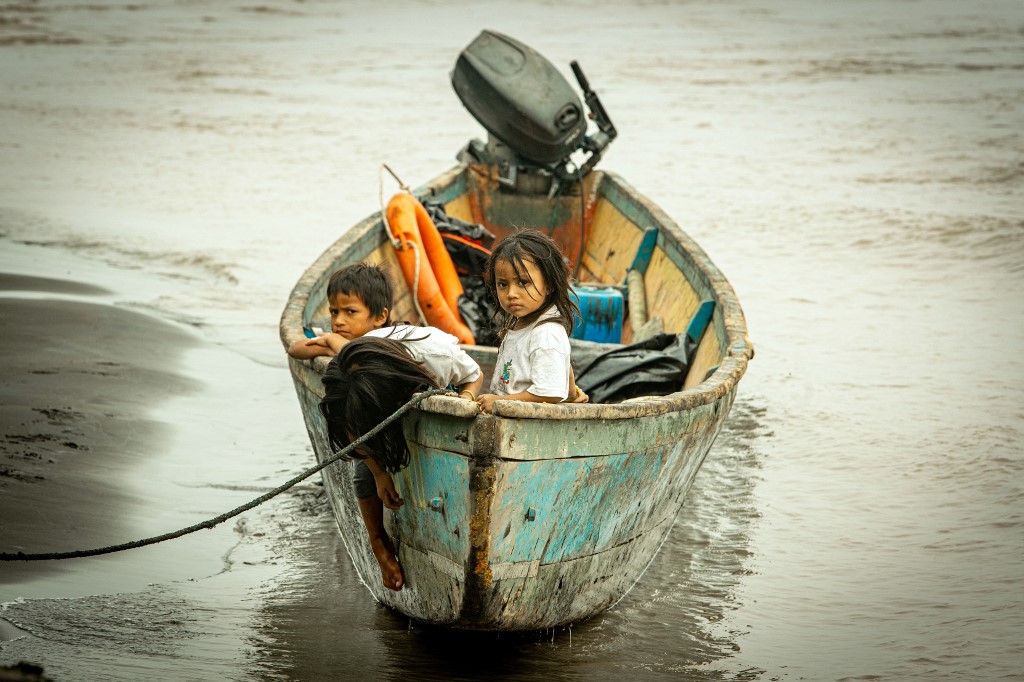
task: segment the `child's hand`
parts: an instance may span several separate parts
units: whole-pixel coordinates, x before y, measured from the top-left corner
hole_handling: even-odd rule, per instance
[[[566,401],[566,402],[571,403],[589,403],[589,395],[584,392],[578,385],[574,386],[576,392],[576,396]]]
[[[289,353],[295,357],[306,358],[310,358],[318,356],[325,356],[332,357],[338,354],[343,346],[348,343],[348,340],[339,334],[331,332],[317,337],[306,339],[301,342],[296,343],[301,349],[296,352],[294,348],[289,350]]]
[[[384,505],[390,509],[397,510],[404,504],[404,500],[398,494],[390,475],[386,474],[383,476],[375,476],[375,480],[377,484],[377,492]]]
[[[337,355],[344,346],[350,341],[338,333],[333,333],[333,332],[320,337],[323,338],[332,355]]]
[[[492,412],[494,402],[498,400],[498,396],[493,394],[483,394],[477,397],[477,403],[480,405],[483,412],[488,413]]]
[[[299,359],[311,359],[321,356],[333,356],[337,354],[342,344],[332,343],[331,337],[339,337],[345,342],[343,338],[336,334],[332,333],[312,338],[305,338],[295,341],[289,348],[287,352],[292,357]]]
[[[404,500],[399,496],[395,487],[390,473],[379,465],[373,457],[368,457],[364,460],[374,477],[378,496],[384,505],[391,509],[397,510],[404,504]]]
[[[310,347],[331,348],[327,340],[327,335],[311,338],[306,340],[303,345]]]

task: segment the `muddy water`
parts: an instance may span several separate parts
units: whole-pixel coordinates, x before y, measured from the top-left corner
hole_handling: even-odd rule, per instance
[[[709,3],[272,2],[262,3],[21,4],[0,8],[0,224],[3,273],[78,281],[103,287],[87,301],[135,312],[188,336],[167,363],[179,382],[107,411],[152,425],[124,441],[134,461],[108,467],[118,499],[95,492],[96,541],[111,542],[164,532],[233,508],[303,469],[312,460],[275,331],[282,302],[298,275],[343,229],[377,209],[382,161],[415,186],[451,166],[456,151],[481,130],[459,103],[447,79],[458,52],[485,26],[527,41],[565,71],[578,59],[621,133],[600,165],[619,173],[658,203],[703,245],[740,294],[757,352],[730,420],[699,477],[669,541],[638,586],[615,609],[575,627],[521,636],[470,636],[422,628],[374,603],[351,570],[314,481],[225,526],[151,549],[54,566],[0,567],[1,663],[35,660],[57,679],[472,679],[483,673],[505,679],[650,678],[669,674],[697,679],[1021,679],[1024,424],[1024,297],[1024,9],[1010,1],[899,3],[733,2]],[[31,518],[22,501],[28,482],[13,478],[0,488],[0,514]],[[66,549],[68,523],[41,522],[38,542],[45,550]],[[82,301],[86,293],[5,291],[16,300]],[[140,365],[166,357],[140,350]]]

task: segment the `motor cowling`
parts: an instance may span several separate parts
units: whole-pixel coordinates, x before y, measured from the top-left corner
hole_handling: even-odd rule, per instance
[[[504,180],[514,185],[517,169],[543,169],[559,180],[573,180],[588,173],[615,134],[614,128],[576,63],[572,65],[594,119],[602,131],[593,137],[588,136],[588,114],[573,88],[550,62],[535,50],[512,38],[490,30],[484,30],[460,53],[451,76],[453,87],[465,107],[490,134],[489,144],[485,145],[474,139],[461,154],[479,161],[504,164],[506,171]],[[570,157],[580,150],[591,155],[584,163],[574,163]]]

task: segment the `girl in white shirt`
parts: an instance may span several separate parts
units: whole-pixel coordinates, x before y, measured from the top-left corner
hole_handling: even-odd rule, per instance
[[[484,279],[490,291],[502,307],[497,317],[501,342],[489,393],[482,394],[477,399],[484,412],[491,412],[495,401],[501,400],[552,403],[585,399],[575,385],[571,368],[569,338],[580,311],[571,296],[568,265],[551,237],[534,230],[524,230],[508,236],[495,246],[485,268]]]

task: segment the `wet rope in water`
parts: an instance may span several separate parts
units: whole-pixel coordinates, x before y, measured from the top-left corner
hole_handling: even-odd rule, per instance
[[[358,439],[319,464],[307,470],[278,487],[245,504],[218,516],[194,525],[172,532],[153,537],[95,549],[33,554],[17,553],[0,553],[0,561],[29,561],[52,560],[87,557],[117,552],[142,547],[177,538],[204,529],[208,529],[257,506],[276,496],[317,472],[342,458],[427,397],[448,392],[448,389],[430,389],[416,395],[383,421]]]

